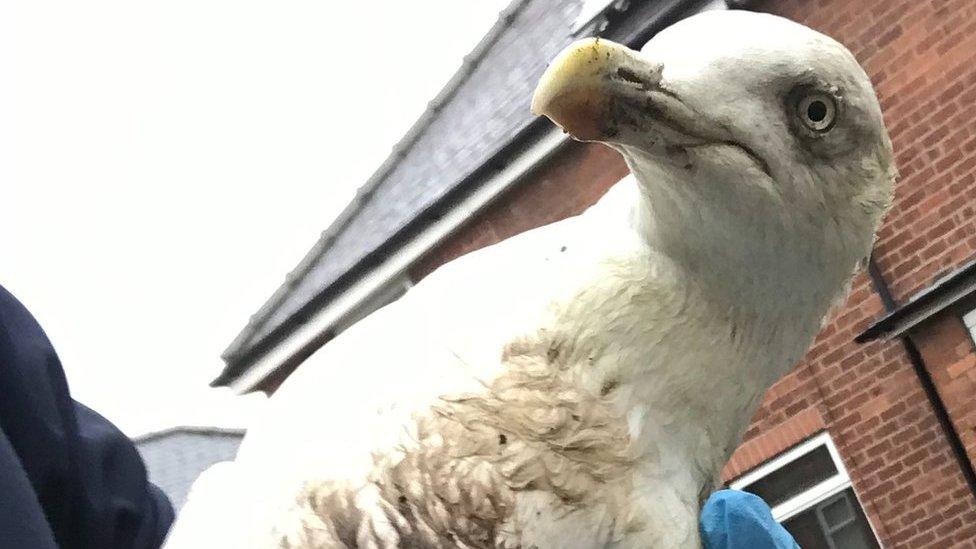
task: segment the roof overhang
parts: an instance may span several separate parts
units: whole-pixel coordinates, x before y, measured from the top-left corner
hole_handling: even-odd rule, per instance
[[[137,444],[145,443],[171,435],[180,434],[187,434],[200,435],[214,437],[243,437],[247,430],[240,428],[228,428],[208,426],[195,426],[181,425],[179,426],[174,426],[132,437],[133,442]]]
[[[928,319],[946,310],[976,294],[976,259],[940,278],[928,288],[916,294],[907,302],[891,311],[871,325],[854,339],[857,343],[863,343],[880,338],[889,339],[901,336]]]
[[[238,351],[250,333],[243,332],[223,356],[227,365],[211,386],[228,386],[241,393],[262,389],[268,378],[277,372],[294,368],[335,335],[335,328],[357,313],[357,308],[385,291],[391,283],[403,279],[411,265],[458,230],[472,216],[515,185],[531,170],[568,142],[569,138],[546,120],[537,117],[498,154],[504,157],[503,170],[479,169],[464,186],[473,190],[461,197],[452,197],[446,213],[437,215],[430,224],[412,232],[408,237],[395,239],[374,254],[364,267],[347,273],[336,286],[323,291],[320,300],[297,320],[242,355]],[[656,0],[643,2],[607,2],[607,9],[599,13],[607,20],[598,29],[601,35],[637,49],[663,28],[684,17],[704,10],[743,6],[746,1],[704,0]],[[493,166],[497,162],[493,159],[484,165]]]
[[[240,394],[258,389],[264,379],[284,365],[294,362],[296,358],[304,359],[323,343],[322,336],[355,312],[360,304],[383,292],[389,282],[405,276],[411,266],[460,228],[466,221],[516,184],[532,169],[570,140],[554,126],[529,145],[506,166],[489,178],[474,191],[413,238],[404,242],[375,266],[352,283],[348,288],[326,303],[275,345],[253,361],[248,368],[235,377],[221,375],[213,384],[226,384]]]

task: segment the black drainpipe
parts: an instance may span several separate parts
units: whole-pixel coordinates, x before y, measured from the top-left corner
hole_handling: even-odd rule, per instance
[[[899,337],[923,389],[964,476],[972,495],[976,499],[976,470],[969,458],[964,445],[950,418],[948,411],[940,396],[929,371],[925,365],[923,357],[907,332]],[[868,273],[874,288],[888,313],[894,312],[898,307],[880,270],[872,255],[868,263]]]

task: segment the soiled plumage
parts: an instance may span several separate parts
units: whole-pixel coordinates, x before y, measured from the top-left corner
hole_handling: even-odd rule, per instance
[[[800,360],[832,304],[842,298],[859,262],[869,254],[877,226],[889,204],[896,170],[877,100],[867,77],[844,46],[803,26],[766,14],[708,11],[660,32],[640,53],[594,38],[574,43],[552,63],[537,89],[532,106],[578,139],[601,141],[621,152],[634,173],[583,215],[526,233],[458,259],[433,273],[401,299],[361,321],[311,357],[272,397],[268,414],[248,433],[236,461],[209,472],[194,489],[167,547],[391,548],[395,547],[698,548],[698,512],[766,389]]]

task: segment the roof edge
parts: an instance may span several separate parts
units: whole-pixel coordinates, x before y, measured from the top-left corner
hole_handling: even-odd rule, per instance
[[[902,305],[897,307],[874,322],[853,340],[858,343],[865,343],[880,338],[888,339],[899,336],[931,317],[949,308],[960,301],[976,293],[976,260],[972,260],[955,270],[937,279],[929,287],[918,292]]]
[[[493,156],[512,156],[518,159],[508,162],[500,171],[489,161],[468,178],[482,181],[477,185],[458,185],[441,200],[432,205],[381,245],[367,255],[311,300],[295,315],[273,330],[271,334],[233,360],[227,360],[224,370],[211,382],[211,386],[231,385],[257,363],[262,361],[294,331],[296,324],[304,325],[314,321],[313,317],[339,299],[358,283],[400,255],[404,246],[422,246],[417,242],[434,239],[432,246],[443,240],[434,234],[441,225],[447,226],[453,222],[451,212],[460,213],[465,219],[488,204],[511,186],[521,181],[525,175],[571,140],[560,131],[537,118],[520,133],[520,138],[514,141]],[[448,236],[458,228],[452,225],[446,229],[440,227]],[[516,152],[509,151],[513,147],[520,149]],[[398,273],[410,267],[406,264]]]
[[[337,216],[295,268],[285,276],[285,281],[250,319],[248,323],[222,353],[221,357],[226,361],[238,357],[255,332],[266,322],[269,315],[304,275],[315,265],[316,261],[330,246],[332,242],[351,220],[356,212],[414,144],[432,122],[443,105],[456,93],[499,38],[510,23],[530,0],[514,0],[500,12],[497,20],[481,40],[462,60],[461,66],[432,100],[428,102],[427,108],[394,146],[390,154],[357,191],[355,197]]]
[[[287,276],[288,284],[281,286],[252,318],[259,321],[250,323],[221,355],[226,366],[210,385],[219,386],[230,384],[249,368],[246,363],[260,358],[284,338],[282,334],[293,326],[295,318],[303,318],[348,287],[351,279],[365,272],[378,261],[378,256],[389,252],[390,245],[402,242],[419,232],[417,225],[429,212],[442,210],[444,205],[458,202],[465,195],[455,188],[433,204],[419,216],[362,259],[258,343],[247,348],[249,339],[263,324],[261,317],[276,306],[291,288],[292,281],[300,278],[326,249],[372,191],[418,137],[437,111],[430,107],[409,131],[394,151],[360,190],[354,199],[323,235],[299,266]],[[642,2],[629,6],[625,11],[604,15],[613,19],[605,36],[632,47],[641,45],[662,29],[683,17],[706,8],[714,0],[661,0],[653,2]],[[510,21],[529,0],[515,0],[499,15],[499,20],[465,60],[465,64],[430,104],[438,107],[450,97],[497,39]],[[483,178],[487,169],[497,164],[498,157],[525,146],[543,128],[549,125],[542,117],[534,117],[507,143],[489,156],[488,160],[459,182],[458,187],[466,180]]]
[[[177,425],[131,437],[131,440],[136,443],[148,442],[174,433],[183,432],[193,434],[229,436],[242,436],[246,433],[246,429],[240,428],[233,428],[202,426]]]

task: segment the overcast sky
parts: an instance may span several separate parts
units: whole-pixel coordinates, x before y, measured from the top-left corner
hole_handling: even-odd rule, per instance
[[[222,366],[218,356],[380,162],[491,25],[508,0],[396,0],[373,2],[202,0],[169,0],[165,2],[0,0],[0,283],[27,305],[42,324],[59,353],[75,397],[103,413],[131,435],[182,423],[236,425],[260,408],[261,399],[240,399],[206,387]]]

